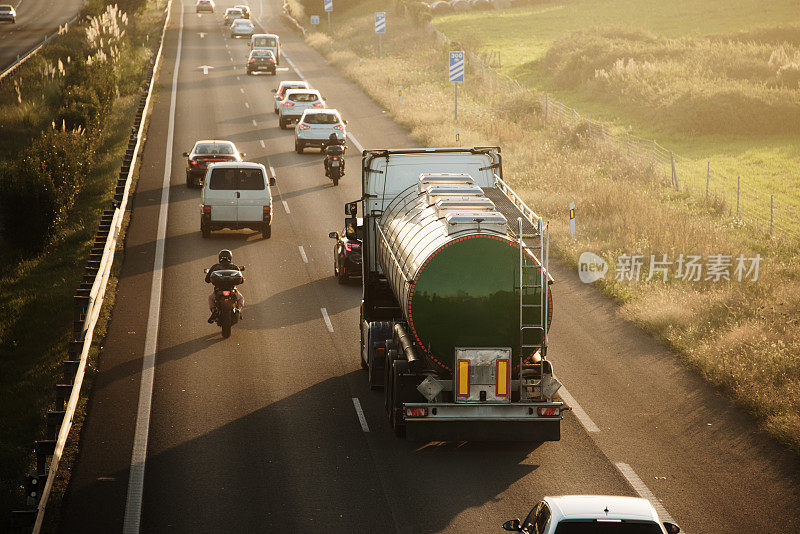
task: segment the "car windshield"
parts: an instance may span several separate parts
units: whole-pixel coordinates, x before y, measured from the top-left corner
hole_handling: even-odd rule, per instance
[[[252,26],[252,24],[249,20],[245,19],[237,19],[239,20],[235,20],[234,23],[235,25],[244,26]]]
[[[253,50],[255,51],[251,52],[251,57],[265,58],[269,57],[273,57],[273,55],[271,51],[263,50]]]
[[[288,99],[295,102],[314,102],[318,100],[317,95],[312,93],[297,93],[299,94],[288,95]]]
[[[242,13],[240,9],[234,8],[229,8],[226,12],[227,15],[232,15],[230,16],[237,15],[242,15]]]
[[[198,143],[194,151],[196,154],[209,155],[235,155],[235,150],[232,144],[224,143]]]
[[[211,190],[265,190],[265,180],[262,170],[257,168],[245,168],[227,167],[225,168],[217,168],[212,170],[209,186]]]
[[[253,45],[257,47],[276,47],[276,39],[269,37],[260,37],[254,39]]]
[[[307,114],[303,120],[304,123],[309,124],[338,124],[340,121],[336,114],[328,113],[315,113],[313,114]]]
[[[593,520],[585,520],[581,521],[563,521],[558,524],[554,534],[664,534],[659,525],[653,522],[634,522],[630,521],[616,522],[600,522]]]
[[[0,6],[0,12],[11,12],[12,9],[11,6]]]

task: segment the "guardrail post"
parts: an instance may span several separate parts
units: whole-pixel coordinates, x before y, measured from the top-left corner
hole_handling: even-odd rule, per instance
[[[47,457],[53,455],[56,443],[55,440],[37,440],[35,443],[35,449],[37,460],[37,473],[43,477],[41,478],[46,478],[47,474]]]
[[[674,155],[672,152],[670,152],[671,168],[672,177],[674,185],[675,185],[676,191],[679,191],[679,185],[677,173],[675,164]]]

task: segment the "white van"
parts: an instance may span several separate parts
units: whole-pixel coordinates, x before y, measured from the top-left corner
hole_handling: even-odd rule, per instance
[[[264,165],[250,162],[222,162],[209,164],[203,186],[200,227],[203,237],[210,237],[212,231],[225,228],[234,229],[248,228],[261,231],[263,239],[271,238],[272,200],[270,188],[275,182],[274,177],[269,178]]]
[[[251,36],[250,43],[250,49],[251,51],[256,49],[271,50],[275,56],[277,64],[280,64],[280,43],[278,35],[274,34],[255,34]]]

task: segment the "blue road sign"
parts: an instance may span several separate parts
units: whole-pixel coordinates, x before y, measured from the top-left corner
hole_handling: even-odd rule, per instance
[[[375,12],[375,32],[381,34],[386,33],[386,12]]]
[[[333,10],[333,0],[323,0],[324,2],[324,11],[328,12],[332,12]]]
[[[310,18],[310,23],[313,25],[318,25],[319,23],[319,16],[315,15],[312,15]]]
[[[449,82],[464,82],[465,60],[465,56],[463,51],[449,51]]]

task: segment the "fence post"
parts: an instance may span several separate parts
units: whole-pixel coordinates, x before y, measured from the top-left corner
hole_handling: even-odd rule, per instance
[[[710,162],[711,161],[707,162],[707,167],[706,186],[706,197],[708,196],[709,192],[710,171]]]
[[[674,157],[674,155],[672,151],[670,151],[671,169],[673,182],[677,191],[679,191],[679,185],[676,168]]]
[[[773,234],[774,212],[774,195],[770,194],[770,236],[774,235]]]
[[[737,176],[737,209],[736,214],[737,212],[737,218],[741,217],[740,216],[740,187],[741,183],[740,176]]]

